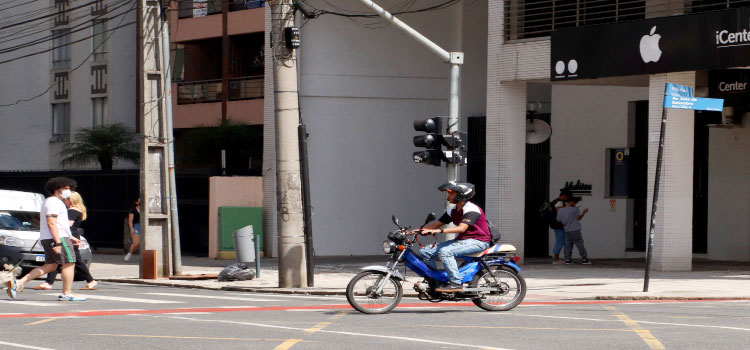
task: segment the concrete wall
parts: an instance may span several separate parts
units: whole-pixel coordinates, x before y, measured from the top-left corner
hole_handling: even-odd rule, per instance
[[[217,258],[219,250],[218,241],[218,208],[222,206],[232,206],[261,207],[263,202],[262,181],[262,177],[210,177],[209,184],[209,258]]]
[[[605,148],[628,147],[628,101],[644,100],[648,99],[648,88],[636,87],[583,86],[553,85],[552,90],[552,113],[551,124],[553,132],[551,138],[550,193],[553,197],[566,181],[580,181],[592,185],[592,196],[584,196],[579,206],[590,210],[582,221],[582,230],[587,250],[590,258],[619,258],[625,256],[627,226],[626,200],[617,198],[616,212],[610,211],[610,198],[605,197],[605,175],[606,169]],[[554,242],[554,236],[550,235],[550,252]],[[578,256],[575,248],[573,256]]]
[[[412,153],[416,150],[411,138],[418,133],[412,129],[413,120],[448,115],[449,66],[402,32],[378,19],[349,19],[332,16],[325,16],[305,24],[301,39],[300,63],[301,112],[310,134],[309,140],[311,195],[314,208],[313,231],[316,253],[320,255],[343,255],[378,254],[386,233],[394,228],[390,220],[392,214],[398,215],[404,224],[419,225],[429,211],[441,212],[445,205],[444,197],[435,189],[446,179],[445,169],[412,163]],[[441,10],[401,16],[401,19],[449,51],[462,51],[462,29],[474,41],[485,41],[484,37],[475,37],[484,30],[468,28],[483,23],[475,18],[486,17],[486,2],[479,1],[476,8],[464,8],[460,5]],[[462,89],[472,102],[464,103],[463,113],[483,113],[484,72],[476,67],[483,65],[483,44],[472,44],[465,57],[476,66],[464,69]],[[338,0],[331,3],[350,11],[366,11],[359,3]],[[418,8],[429,6],[432,2],[421,0],[411,7]],[[378,3],[386,9],[398,1],[386,1]]]
[[[747,153],[750,149],[750,127],[746,124],[750,122],[750,118],[745,117],[745,127],[728,129],[718,128],[711,128],[709,138],[709,153],[708,254],[710,259],[723,260],[750,260],[750,204],[750,158]]]

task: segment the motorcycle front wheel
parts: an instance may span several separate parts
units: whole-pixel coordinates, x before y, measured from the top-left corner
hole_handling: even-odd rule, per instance
[[[381,314],[389,312],[399,304],[403,294],[402,285],[398,280],[392,277],[386,280],[386,273],[378,271],[365,271],[356,275],[349,283],[346,290],[346,296],[348,301],[352,307],[361,312],[367,314]],[[379,286],[382,286],[382,291],[378,293]]]
[[[473,288],[494,288],[500,290],[488,292],[479,292],[481,298],[473,299],[473,303],[484,310],[493,311],[506,311],[512,309],[521,303],[525,296],[526,292],[526,286],[524,278],[516,271],[504,266],[498,265],[494,265],[490,267],[491,272],[484,269],[476,275],[469,285]]]

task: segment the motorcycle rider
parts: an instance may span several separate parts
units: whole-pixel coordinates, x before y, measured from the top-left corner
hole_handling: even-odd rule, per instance
[[[458,234],[455,239],[445,241],[430,247],[423,248],[419,253],[422,260],[432,268],[437,269],[435,260],[440,259],[450,279],[450,283],[436,288],[437,292],[459,292],[463,290],[462,277],[459,273],[455,257],[480,252],[490,247],[491,235],[483,210],[475,204],[469,201],[476,193],[474,185],[470,183],[450,181],[437,188],[442,192],[447,192],[447,199],[451,204],[447,210],[438,220],[425,225],[422,229],[412,231],[415,233],[426,234],[443,233]],[[454,223],[454,227],[445,228],[441,227],[449,223]]]

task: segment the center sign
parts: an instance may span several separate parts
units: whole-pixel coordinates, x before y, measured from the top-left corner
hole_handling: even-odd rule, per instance
[[[750,7],[695,14],[665,17],[643,20],[556,30],[551,34],[551,80],[556,81],[688,71],[750,66]],[[737,89],[739,86],[730,86],[726,89]]]

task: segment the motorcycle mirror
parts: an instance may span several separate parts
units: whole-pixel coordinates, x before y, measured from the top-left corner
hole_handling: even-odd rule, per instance
[[[435,213],[434,212],[430,212],[432,213],[429,213],[425,221],[425,225],[433,221],[437,218]]]
[[[395,215],[396,214],[392,215],[392,220],[396,226],[400,227],[398,219]]]

